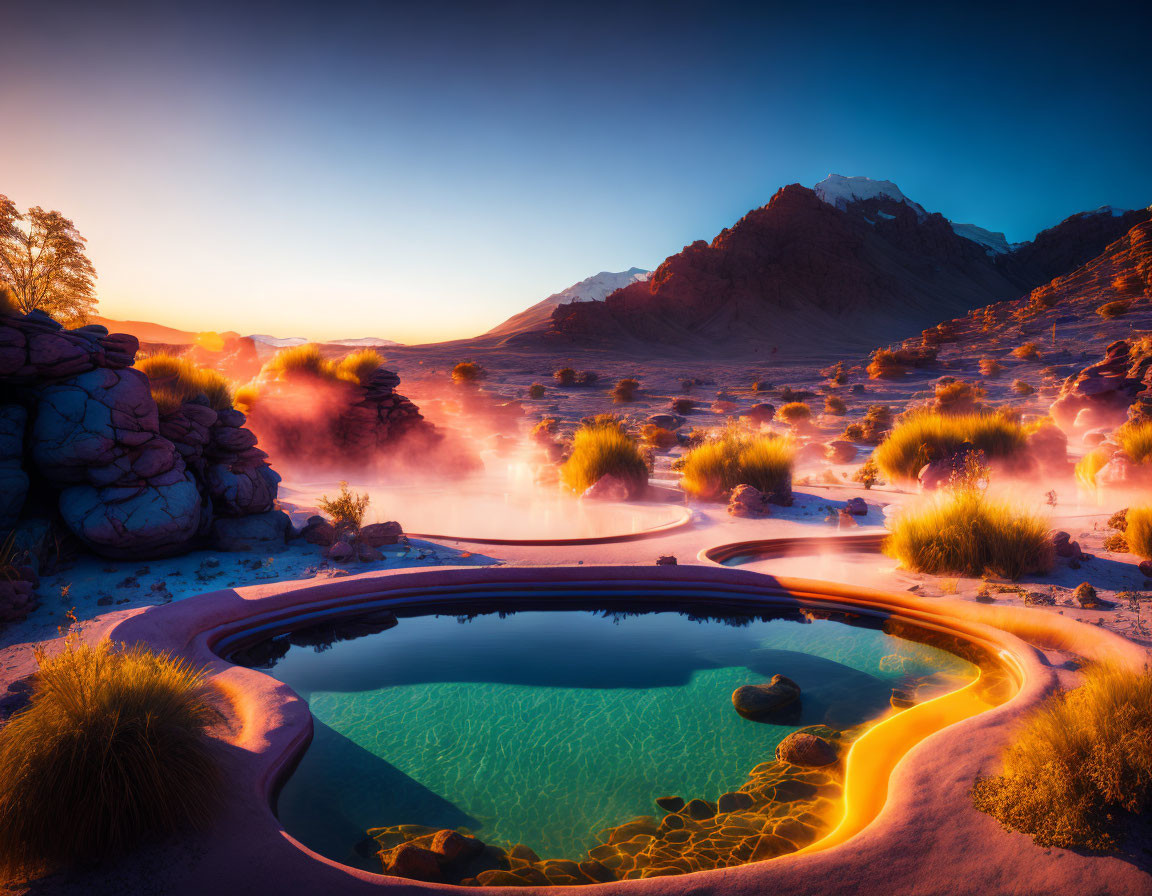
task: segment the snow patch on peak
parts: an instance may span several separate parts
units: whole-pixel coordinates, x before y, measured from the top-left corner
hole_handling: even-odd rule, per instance
[[[950,222],[952,230],[959,236],[976,243],[984,248],[988,255],[1008,254],[1011,249],[1003,233],[990,231],[973,224],[969,224]]]
[[[1112,217],[1120,217],[1127,213],[1129,210],[1108,205],[1100,207],[1089,214],[1102,215],[1108,215]]]
[[[546,298],[543,302],[554,306],[574,302],[603,300],[611,293],[632,283],[646,281],[653,272],[635,267],[622,272],[614,272],[602,271]]]
[[[846,177],[838,174],[832,174],[814,186],[814,190],[819,198],[826,203],[842,210],[852,203],[875,198],[885,198],[908,205],[921,216],[928,215],[922,206],[906,197],[893,182],[885,180],[876,180],[861,176]]]

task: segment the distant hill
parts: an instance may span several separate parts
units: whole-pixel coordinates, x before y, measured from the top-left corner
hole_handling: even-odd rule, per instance
[[[625,271],[615,272],[602,271],[544,299],[487,332],[485,336],[507,337],[541,328],[547,325],[555,308],[560,305],[577,302],[600,301],[616,290],[647,279],[652,273],[636,266]]]
[[[127,333],[134,336],[143,343],[175,345],[188,345],[195,344],[200,333],[182,330],[150,322],[129,320],[118,320],[95,315],[90,317],[90,323],[104,326],[112,333]],[[233,331],[227,331],[216,334],[225,340],[239,338],[240,334]]]

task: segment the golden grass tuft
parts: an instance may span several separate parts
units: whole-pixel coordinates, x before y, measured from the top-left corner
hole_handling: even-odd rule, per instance
[[[1003,365],[995,359],[989,358],[983,358],[978,363],[979,368],[981,375],[987,378],[997,378],[1003,371]]]
[[[1041,357],[1038,343],[1030,341],[1016,347],[1012,352],[1013,356],[1021,360],[1040,361]]]
[[[1012,389],[1017,395],[1026,396],[1034,394],[1036,390],[1031,384],[1021,379],[1016,379],[1012,385]]]
[[[611,391],[611,396],[616,403],[627,403],[636,400],[636,392],[640,389],[640,384],[635,378],[626,378],[620,380],[617,384]]]
[[[451,376],[453,382],[459,385],[474,384],[487,377],[487,372],[480,364],[470,361],[465,361],[455,365],[452,371]]]
[[[1054,552],[1047,521],[1040,516],[988,498],[976,489],[941,492],[920,505],[907,508],[894,519],[883,549],[886,555],[895,559],[905,568],[924,573],[975,576],[990,575],[1016,579],[1023,575],[1048,571],[1054,562]]]
[[[610,475],[635,485],[638,489],[646,485],[649,473],[647,465],[636,441],[624,431],[622,425],[606,422],[582,425],[575,433],[572,453],[561,468],[560,474],[562,482],[573,491],[582,493],[605,475]]]
[[[778,409],[775,417],[780,421],[792,426],[802,425],[809,422],[812,417],[812,411],[808,404],[800,401],[789,401]]]
[[[262,369],[262,374],[278,379],[283,379],[295,376],[309,376],[317,378],[331,378],[331,365],[323,356],[317,344],[306,344],[281,349],[266,362]]]
[[[350,353],[334,365],[334,371],[337,378],[360,385],[366,385],[371,378],[383,365],[385,358],[375,349],[367,348]]]
[[[1030,834],[1038,845],[1106,851],[1119,847],[1118,824],[1124,815],[1142,815],[1152,808],[1152,676],[1112,667],[1094,664],[1086,669],[1085,680],[1079,687],[1052,695],[1026,718],[1013,743],[1006,749],[1002,774],[978,779],[972,791],[976,807],[996,818],[1007,829]]]
[[[259,388],[254,384],[250,383],[239,387],[234,391],[233,398],[233,404],[235,408],[243,413],[248,414],[259,400]]]
[[[148,376],[153,397],[162,413],[169,413],[178,409],[184,403],[203,395],[214,410],[225,410],[233,406],[230,384],[224,376],[211,368],[201,367],[182,357],[162,353],[137,361],[136,367]]]
[[[1118,444],[1132,462],[1138,464],[1145,464],[1152,461],[1152,421],[1146,421],[1126,423],[1117,430],[1115,437]]]
[[[1124,534],[1130,551],[1140,557],[1146,559],[1152,559],[1152,505],[1128,508],[1126,519],[1127,523]]]
[[[1090,488],[1096,488],[1096,476],[1111,458],[1112,450],[1102,446],[1098,446],[1087,453],[1075,466],[1075,476],[1081,483]]]
[[[697,498],[716,500],[738,485],[751,485],[767,495],[790,494],[794,461],[794,450],[785,440],[774,437],[752,436],[728,428],[716,438],[700,445],[686,454],[681,465],[681,485],[686,493]]]
[[[914,481],[922,467],[931,461],[949,457],[966,448],[981,451],[988,460],[1009,458],[1023,453],[1027,445],[1026,432],[1020,424],[998,415],[976,414],[943,415],[929,412],[919,412],[907,417],[895,427],[873,455],[879,468],[890,480]]]
[[[937,383],[934,390],[934,400],[933,409],[937,412],[943,414],[971,414],[983,406],[981,401],[986,395],[986,391],[983,387],[960,380],[953,380],[949,382]]]
[[[0,868],[6,875],[32,875],[118,856],[147,838],[206,823],[215,804],[220,777],[207,732],[220,718],[203,672],[183,660],[140,647],[115,650],[106,642],[93,648],[71,637],[58,655],[36,654],[39,664],[29,705],[12,717],[0,731]]]

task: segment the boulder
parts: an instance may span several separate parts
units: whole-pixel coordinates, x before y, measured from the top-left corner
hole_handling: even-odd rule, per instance
[[[429,882],[439,882],[443,880],[441,869],[441,857],[431,850],[405,842],[388,853],[382,854],[383,872],[388,875]]]
[[[6,530],[14,526],[19,517],[29,488],[30,480],[23,468],[23,451],[25,427],[27,419],[27,411],[21,405],[2,405],[0,409],[0,530]]]
[[[753,804],[752,796],[747,793],[737,791],[722,794],[717,801],[717,811],[720,813],[726,813],[739,811],[750,808]]]
[[[308,543],[325,547],[331,546],[336,540],[336,528],[322,516],[312,516],[308,520],[301,533],[302,537]]]
[[[863,498],[857,497],[853,497],[846,502],[845,510],[850,514],[856,516],[865,516],[868,512],[868,507]]]
[[[357,538],[359,542],[372,548],[378,548],[383,546],[397,544],[404,535],[402,528],[398,522],[390,521],[381,523],[370,524],[361,528]]]
[[[660,797],[655,800],[656,805],[663,810],[670,813],[676,813],[685,807],[685,802],[682,797],[676,796],[666,796]]]
[[[801,690],[795,682],[782,675],[777,674],[766,684],[747,685],[737,688],[732,695],[733,705],[740,713],[754,718],[771,714],[790,706],[801,698]]]
[[[647,418],[645,422],[651,425],[670,430],[675,430],[682,426],[685,421],[684,417],[674,414],[653,414]]]
[[[681,813],[695,820],[704,820],[714,817],[716,813],[716,806],[702,799],[695,798],[689,801],[685,806]]]
[[[777,745],[775,756],[777,760],[804,767],[821,767],[833,764],[837,758],[837,750],[824,739],[802,731],[796,731],[787,736]]]
[[[323,554],[327,559],[339,562],[344,562],[352,560],[356,553],[354,548],[349,543],[341,541],[335,541]]]
[[[1089,582],[1082,582],[1075,590],[1073,596],[1082,608],[1091,609],[1101,608],[1107,604],[1098,597],[1096,589]]]
[[[673,555],[662,555],[657,558],[656,565],[661,566],[677,566],[677,558]]]
[[[441,857],[443,862],[451,863],[467,861],[484,851],[485,844],[476,837],[463,835],[456,831],[447,829],[438,831],[433,837],[429,849]]]
[[[286,549],[288,536],[291,531],[291,523],[287,514],[277,509],[266,513],[237,517],[218,517],[211,524],[211,540],[214,548],[224,551],[249,551],[276,552]]]
[[[620,502],[639,499],[646,488],[646,483],[642,483],[636,480],[625,479],[611,474],[605,474],[599,479],[582,494],[582,499]]]
[[[1139,571],[1147,578],[1152,578],[1152,560],[1144,559],[1146,560],[1141,560],[1138,566]]]
[[[1064,431],[1080,431],[1101,428],[1112,429],[1126,422],[1129,407],[1146,388],[1152,359],[1152,354],[1125,339],[1109,344],[1102,360],[1085,368],[1065,381],[1058,396],[1049,409],[1049,414]]]
[[[759,424],[764,424],[771,423],[775,416],[776,409],[772,404],[766,403],[757,403],[742,413],[740,416],[752,423]]]
[[[0,624],[17,621],[26,617],[36,605],[37,601],[35,596],[31,570],[25,567],[15,571],[18,573],[12,577],[0,575]]]
[[[749,485],[738,485],[731,492],[727,509],[729,514],[737,517],[752,518],[757,518],[769,515],[770,509],[768,498],[758,489]]]

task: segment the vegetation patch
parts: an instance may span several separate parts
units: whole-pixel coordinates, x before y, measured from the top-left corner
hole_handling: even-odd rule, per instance
[[[781,406],[776,413],[776,419],[791,426],[798,426],[809,422],[812,417],[812,410],[806,403],[798,401],[792,401]]]
[[[1126,315],[1130,310],[1130,302],[1126,300],[1118,300],[1103,304],[1096,309],[1096,314],[1106,320],[1111,320]]]
[[[929,412],[922,412],[911,415],[898,424],[873,454],[881,471],[890,479],[914,481],[922,468],[932,461],[950,457],[964,450],[981,451],[988,460],[1009,459],[1023,454],[1027,446],[1026,432],[1019,423],[998,415],[982,414],[943,415]]]
[[[1013,349],[1012,355],[1020,360],[1041,361],[1041,356],[1038,343],[1029,341]]]
[[[836,416],[842,416],[846,414],[847,410],[847,406],[843,399],[836,396],[831,395],[826,397],[824,412],[829,415]]]
[[[1136,423],[1127,423],[1116,432],[1116,440],[1118,444],[1130,460],[1134,463],[1143,465],[1152,461],[1152,421],[1143,421]]]
[[[1039,516],[990,499],[973,488],[942,493],[918,506],[907,508],[894,519],[891,534],[885,539],[884,552],[906,568],[924,573],[973,576],[992,575],[1016,580],[1023,575],[1048,571],[1054,562],[1054,550],[1047,521]]]
[[[775,500],[791,504],[791,490],[794,456],[793,448],[781,438],[750,435],[730,427],[715,438],[693,449],[685,456],[681,467],[683,488],[690,496],[711,500],[719,499],[737,485],[751,485]]]
[[[572,452],[560,471],[561,479],[566,486],[576,492],[582,493],[606,475],[611,475],[634,486],[638,491],[646,485],[649,473],[648,468],[637,442],[618,423],[602,421],[583,426],[575,432]]]
[[[611,396],[616,403],[626,403],[636,401],[636,393],[640,388],[640,382],[633,378],[625,378],[620,380],[617,384],[611,391]]]
[[[1152,809],[1152,676],[1100,665],[1086,668],[1085,682],[1077,688],[1051,696],[1027,718],[1015,740],[1005,753],[1003,773],[979,779],[972,790],[976,807],[994,817],[1007,829],[1030,834],[1039,846],[1110,851],[1120,846],[1122,821]]]
[[[230,384],[224,376],[212,369],[201,367],[189,360],[169,354],[162,353],[137,361],[135,366],[148,377],[152,396],[162,413],[171,413],[185,403],[203,396],[214,410],[220,411],[234,407]]]
[[[108,642],[92,648],[71,635],[63,651],[53,656],[37,650],[38,668],[29,705],[0,728],[0,869],[7,875],[33,875],[117,856],[148,838],[202,824],[211,816],[219,781],[217,762],[207,732],[220,718],[203,673],[183,660],[138,646],[115,651]]]
[[[1144,559],[1152,559],[1152,504],[1138,507],[1129,508],[1127,515],[1127,525],[1124,531],[1124,536],[1131,552]]]
[[[480,364],[470,361],[466,361],[456,364],[452,371],[451,376],[453,382],[459,385],[470,385],[475,384],[486,378],[487,372]]]
[[[347,482],[342,480],[339,493],[333,499],[324,494],[319,502],[319,508],[331,518],[333,524],[338,531],[359,532],[367,508],[370,502],[369,493],[360,494],[352,492]]]
[[[935,387],[933,408],[937,413],[946,414],[969,414],[979,410],[983,407],[982,400],[986,395],[986,391],[983,387],[960,380],[953,379],[945,382],[938,382]]]

